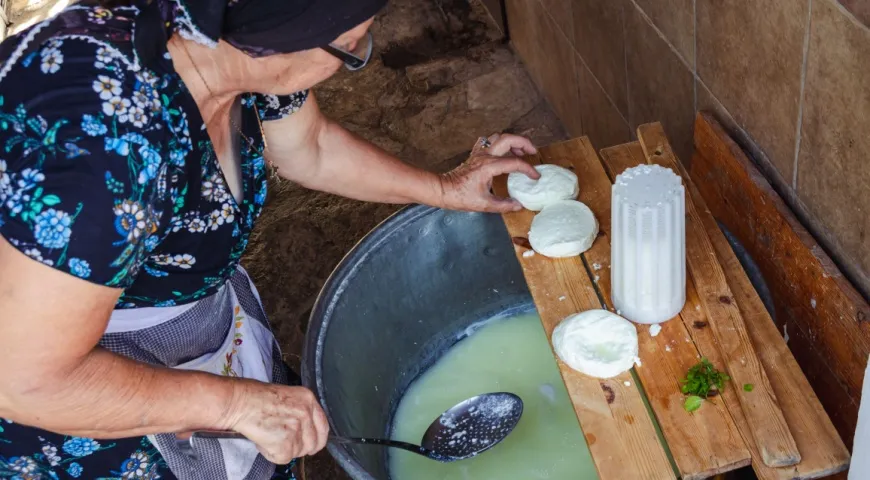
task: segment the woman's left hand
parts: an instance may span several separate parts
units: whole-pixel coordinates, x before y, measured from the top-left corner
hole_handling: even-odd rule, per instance
[[[537,153],[536,149],[529,139],[520,136],[505,134],[495,134],[486,139],[480,139],[476,144],[468,160],[455,169],[441,176],[442,207],[451,210],[489,212],[502,213],[521,210],[522,206],[516,200],[496,196],[491,193],[492,182],[495,177],[515,172],[522,173],[534,179],[538,179],[540,175],[532,166],[518,157]]]

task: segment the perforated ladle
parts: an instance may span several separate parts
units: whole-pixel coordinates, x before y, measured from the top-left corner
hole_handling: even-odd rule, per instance
[[[424,434],[420,445],[393,440],[372,438],[353,438],[330,436],[330,441],[341,444],[354,444],[377,445],[403,449],[442,462],[452,462],[473,457],[493,447],[502,441],[514,430],[523,413],[523,402],[516,394],[500,392],[484,394],[470,398],[452,407],[437,418],[429,427]],[[195,456],[190,441],[196,438],[231,439],[245,439],[243,435],[232,432],[201,432],[194,432],[189,440],[178,440],[179,447],[190,456]]]

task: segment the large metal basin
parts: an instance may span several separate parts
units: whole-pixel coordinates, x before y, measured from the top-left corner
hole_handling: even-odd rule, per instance
[[[402,210],[375,229],[345,257],[325,285],[313,310],[303,357],[303,383],[314,391],[325,409],[334,433],[346,436],[388,436],[396,404],[410,383],[448,348],[473,330],[472,326],[482,320],[532,308],[532,301],[503,222],[498,215],[451,212],[415,205]],[[353,479],[388,479],[386,452],[381,447],[330,445],[328,450]]]

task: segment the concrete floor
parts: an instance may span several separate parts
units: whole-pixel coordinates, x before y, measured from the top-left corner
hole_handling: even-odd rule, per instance
[[[360,72],[342,72],[314,91],[323,110],[342,125],[408,162],[433,171],[445,172],[463,162],[477,137],[503,131],[524,134],[541,146],[566,138],[564,130],[482,6],[475,0],[393,0],[372,27],[377,49],[373,63]],[[363,235],[400,207],[358,202],[307,190],[285,181],[272,185],[268,201],[243,263],[256,282],[289,364],[298,368],[309,313],[319,291],[332,269]],[[330,480],[347,478],[325,452],[304,462],[307,479]]]

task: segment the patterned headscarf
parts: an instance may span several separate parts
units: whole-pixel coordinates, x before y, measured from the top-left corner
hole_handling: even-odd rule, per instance
[[[386,0],[135,0],[140,11],[136,21],[135,45],[141,61],[146,65],[152,64],[163,49],[172,29],[187,38],[212,46],[222,39],[250,55],[258,57],[282,53],[289,53],[324,46],[345,32],[362,23],[384,7]]]

